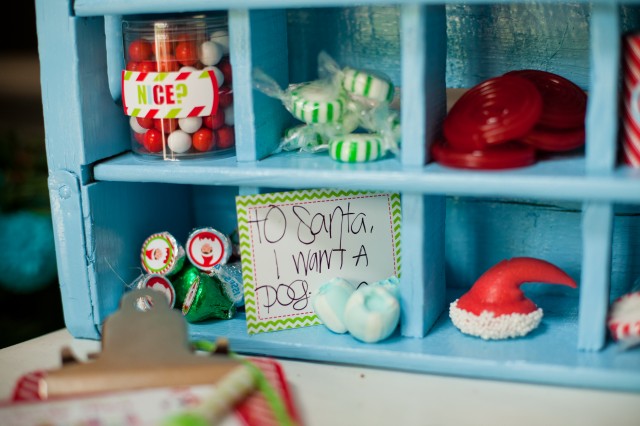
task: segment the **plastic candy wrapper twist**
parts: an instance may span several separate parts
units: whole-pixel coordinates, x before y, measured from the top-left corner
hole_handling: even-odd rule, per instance
[[[304,123],[287,129],[275,153],[286,151],[320,152],[328,150],[331,157],[337,161],[346,162],[356,162],[371,161],[381,158],[389,152],[397,154],[400,141],[400,122],[398,112],[390,107],[390,102],[393,98],[394,88],[390,79],[370,73],[349,68],[342,70],[324,51],[319,54],[319,72],[322,78],[304,83],[291,84],[283,91],[275,80],[259,69],[255,69],[253,75],[255,88],[270,97],[279,99],[290,113]]]

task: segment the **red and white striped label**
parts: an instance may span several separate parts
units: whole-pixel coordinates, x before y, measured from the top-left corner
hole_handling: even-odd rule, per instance
[[[166,72],[143,72],[122,70],[122,97],[124,113],[128,116],[155,118],[181,118],[212,115],[217,112],[219,94],[217,81],[213,72],[209,70]]]
[[[640,168],[640,34],[628,35],[624,40],[623,59],[623,72],[624,78],[623,95],[624,109],[621,132],[622,138],[621,144],[622,152],[622,157],[625,163],[633,167]]]

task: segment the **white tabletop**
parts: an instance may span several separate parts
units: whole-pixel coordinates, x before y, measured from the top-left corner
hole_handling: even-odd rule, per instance
[[[640,424],[640,394],[557,387],[420,374],[349,366],[286,360],[279,360],[284,368],[288,382],[305,426],[323,425],[489,425],[596,425],[619,426]],[[35,370],[60,368],[60,350],[68,345],[79,359],[86,360],[87,354],[99,351],[101,342],[75,339],[63,329],[11,347],[0,350],[0,399],[9,398],[15,382],[22,374]]]

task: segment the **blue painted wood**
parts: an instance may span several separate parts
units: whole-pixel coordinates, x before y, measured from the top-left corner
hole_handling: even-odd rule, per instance
[[[85,227],[79,180],[74,174],[66,171],[59,170],[50,173],[48,180],[54,236],[58,277],[64,314],[65,324],[70,333],[75,336],[95,339],[100,336],[100,330],[93,320],[93,304],[90,295],[91,289],[88,284],[88,272],[85,262]]]
[[[154,0],[138,0],[134,2],[129,0],[77,0],[74,6],[76,14],[80,16],[141,13],[159,13],[179,11],[199,11],[215,8],[220,10],[238,8],[263,9],[349,6],[354,4],[348,0],[282,0],[266,2],[262,0],[217,0],[214,4],[206,0],[164,0],[159,3]],[[465,4],[488,4],[487,0],[396,0],[392,3],[403,4],[421,3],[428,4],[458,3]],[[637,4],[638,0],[574,0],[570,3],[604,3]],[[389,0],[362,0],[357,4],[370,5],[389,5]],[[523,3],[531,3],[531,0],[494,0],[490,3],[500,4]],[[535,4],[557,3],[557,0],[537,0]]]
[[[583,209],[582,233],[583,245],[583,254],[582,271],[580,283],[580,302],[578,340],[578,348],[587,351],[596,351],[602,349],[605,344],[607,333],[606,322],[609,305],[609,297],[611,274],[611,251],[613,220],[613,209],[611,204],[605,203],[585,202]]]
[[[590,92],[587,113],[586,129],[587,133],[586,144],[586,167],[587,173],[599,174],[610,171],[616,163],[618,128],[618,90],[620,78],[620,41],[621,37],[619,11],[616,5],[610,4],[597,4],[592,7],[591,55]]]
[[[251,335],[246,334],[246,326],[242,316],[226,321],[215,321],[189,325],[190,335],[195,339],[212,339],[228,336],[231,348],[241,353],[267,355],[288,358],[353,364],[420,372],[513,381],[606,389],[635,392],[640,392],[640,357],[633,351],[622,352],[612,343],[596,354],[576,351],[577,327],[577,302],[569,303],[563,298],[547,297],[537,301],[545,313],[540,326],[524,338],[501,341],[488,341],[464,335],[453,326],[447,313],[443,313],[427,336],[421,339],[403,338],[397,333],[388,339],[374,344],[361,343],[348,334],[340,335],[331,332],[321,325],[307,328]],[[459,292],[447,292],[447,304],[459,296]]]
[[[97,164],[94,169],[94,179],[109,181],[132,181],[208,185],[244,185],[250,182],[259,182],[260,186],[301,188],[308,187],[324,187],[372,189],[484,197],[511,197],[538,198],[542,200],[557,200],[580,201],[587,199],[634,203],[640,202],[640,171],[625,169],[600,176],[584,176],[584,159],[571,156],[559,156],[526,168],[493,172],[450,169],[433,162],[422,168],[404,167],[394,158],[366,164],[349,164],[337,163],[324,154],[311,154],[289,153],[270,157],[259,162],[238,164],[232,156],[203,160],[192,160],[178,164],[145,162],[129,154],[123,155]]]
[[[401,235],[402,243],[401,255],[402,259],[401,312],[401,335],[406,337],[421,338],[427,334],[443,311],[445,307],[445,291],[446,287],[444,246],[445,230],[444,224],[445,212],[445,198],[440,196],[426,196],[404,193],[401,200],[402,204],[403,218]]]
[[[228,337],[235,351],[314,360],[360,364],[444,374],[640,391],[640,358],[635,351],[621,352],[605,338],[604,317],[610,299],[629,290],[640,274],[639,246],[640,171],[614,165],[615,94],[610,94],[618,65],[603,63],[616,54],[608,52],[620,31],[637,24],[638,8],[610,0],[590,2],[468,1],[366,1],[356,6],[344,1],[265,2],[261,1],[147,0],[36,0],[51,194],[66,319],[74,336],[98,338],[100,323],[115,309],[127,283],[138,273],[140,243],[150,233],[168,229],[184,239],[192,227],[212,225],[228,232],[235,227],[235,194],[324,187],[400,191],[403,201],[402,328],[389,340],[369,345],[328,332],[323,326],[247,336],[243,317],[191,325],[192,338]],[[124,153],[130,146],[127,121],[116,102],[117,15],[218,10],[229,10],[236,115],[237,155],[179,162],[145,161]],[[445,87],[465,87],[505,70],[528,66],[561,72],[595,95],[590,102],[587,155],[580,151],[551,157],[529,168],[492,172],[451,169],[427,162],[427,143],[437,131],[444,109]],[[316,71],[318,51],[325,49],[341,64],[387,72],[403,90],[403,156],[365,164],[337,164],[325,154],[283,154],[268,156],[291,117],[278,102],[252,90],[250,82],[251,68],[261,64],[283,84],[311,79]],[[550,260],[580,279],[580,291],[541,284],[527,284],[525,290],[545,311],[544,323],[528,337],[502,342],[488,342],[462,335],[448,320],[446,306],[496,261],[516,255],[530,255]]]
[[[246,117],[237,116],[241,121],[236,126],[246,125],[252,130],[251,139],[247,139],[247,145],[243,148],[238,145],[237,150],[238,161],[253,161],[263,159],[272,153],[277,147],[287,125],[291,120],[291,116],[282,105],[281,101],[267,96],[253,88],[252,72],[256,68],[260,69],[272,78],[284,89],[289,82],[288,73],[288,65],[289,61],[287,43],[286,13],[282,9],[273,11],[250,11],[246,19],[246,33],[250,40],[248,49],[239,49],[239,53],[244,51],[247,56],[246,61],[247,66],[245,85],[240,86],[237,96],[247,100],[247,107],[252,109]],[[239,84],[234,75],[235,85]],[[251,122],[243,120],[251,117]]]
[[[123,43],[122,28],[122,16],[118,15],[104,16],[106,52],[106,60],[108,79],[108,86],[113,100],[121,106],[121,98],[122,82],[121,71],[126,68]]]
[[[446,113],[445,70],[446,45],[445,10],[443,6],[406,5],[402,7],[402,91],[412,96],[401,96],[402,153],[402,164],[406,166],[421,166],[428,161],[428,153],[427,149],[440,129],[440,124]]]
[[[76,276],[72,281],[74,286],[91,289],[94,308],[92,318],[78,317],[77,321],[92,321],[99,326],[107,316],[117,310],[122,295],[137,277],[143,273],[140,258],[143,241],[154,233],[168,231],[184,246],[189,232],[196,226],[194,208],[203,206],[193,202],[193,188],[189,186],[112,182],[98,182],[84,187],[86,240],[84,244],[86,253],[83,259],[86,263],[85,267],[88,272],[88,280]],[[206,217],[211,218],[211,211]]]

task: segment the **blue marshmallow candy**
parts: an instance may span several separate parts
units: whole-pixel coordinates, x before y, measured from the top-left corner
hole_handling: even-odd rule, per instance
[[[334,278],[329,281],[321,285],[318,290],[312,298],[312,305],[316,314],[328,329],[335,333],[343,334],[347,332],[347,328],[344,320],[345,309],[347,302],[356,290],[354,286],[349,282],[341,278]]]

